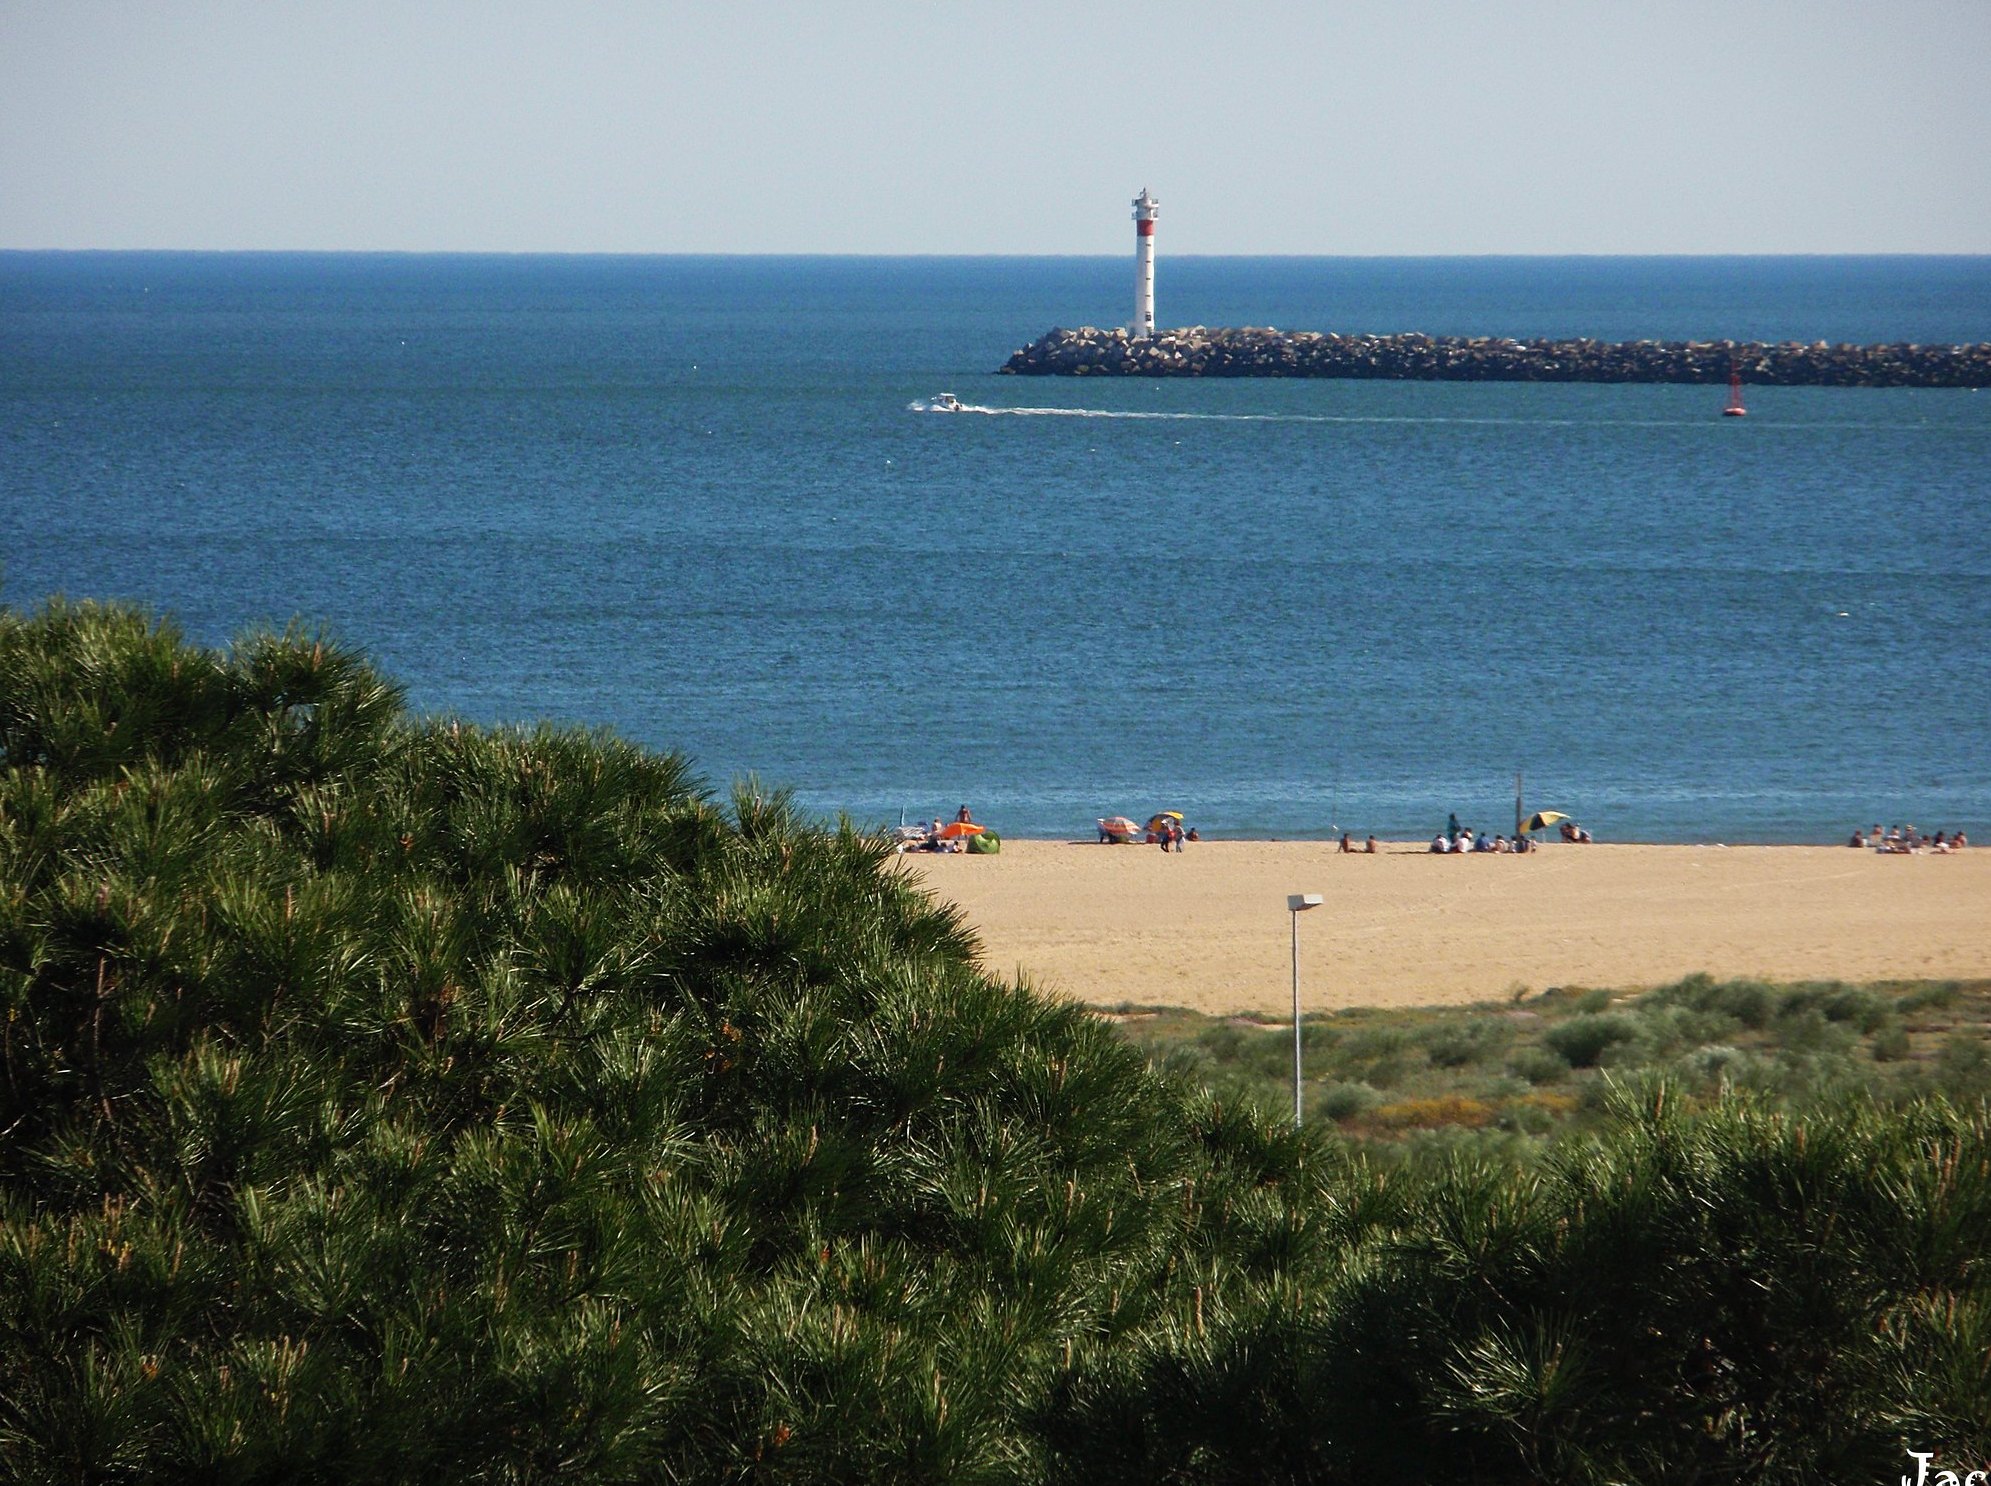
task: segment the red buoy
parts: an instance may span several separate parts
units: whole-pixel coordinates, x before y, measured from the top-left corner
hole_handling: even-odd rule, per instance
[[[1739,417],[1746,416],[1747,411],[1743,404],[1741,392],[1741,382],[1738,368],[1732,363],[1729,384],[1729,397],[1728,404],[1723,411],[1723,417]]]

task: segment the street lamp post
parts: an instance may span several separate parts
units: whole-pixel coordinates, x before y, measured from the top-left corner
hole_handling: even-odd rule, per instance
[[[1322,905],[1324,899],[1318,894],[1293,894],[1288,896],[1287,903],[1291,919],[1293,1019],[1293,1118],[1296,1129],[1301,1126],[1303,1119],[1302,1072],[1302,1026],[1299,983],[1299,945],[1297,924],[1299,913]]]

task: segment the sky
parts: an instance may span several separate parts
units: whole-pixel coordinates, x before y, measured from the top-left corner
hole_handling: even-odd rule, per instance
[[[852,0],[839,4],[655,0],[0,0],[0,247],[683,253],[1098,254],[1128,251],[1130,198],[1146,185],[1162,201],[1159,246],[1182,254],[1774,253],[1991,252],[1991,0],[1509,0],[1149,0],[1149,4]]]

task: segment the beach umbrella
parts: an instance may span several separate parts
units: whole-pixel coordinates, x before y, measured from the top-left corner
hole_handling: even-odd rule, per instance
[[[986,828],[982,825],[971,822],[956,821],[946,825],[939,833],[941,839],[958,839],[981,834]]]
[[[1524,833],[1529,833],[1572,818],[1565,813],[1554,811],[1540,811],[1530,816],[1520,829]]]
[[[1136,822],[1125,816],[1098,818],[1097,825],[1101,832],[1112,835],[1131,835],[1139,833],[1141,828]]]
[[[1171,821],[1179,824],[1185,818],[1181,812],[1169,810],[1156,812],[1148,821],[1146,829],[1150,831],[1158,830],[1164,821]]]

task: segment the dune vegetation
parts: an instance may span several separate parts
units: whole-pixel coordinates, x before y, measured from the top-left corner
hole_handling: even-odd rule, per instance
[[[714,800],[676,759],[587,732],[486,730],[417,717],[360,655],[301,630],[207,651],[134,610],[58,603],[0,615],[0,1466],[13,1481],[535,1481],[1815,1482],[1893,1479],[1913,1448],[1956,1460],[1991,1452],[1991,1114],[1932,1090],[1794,1105],[1774,1092],[1627,1078],[1599,1096],[1597,1119],[1541,1149],[1458,1144],[1385,1160],[1326,1125],[1302,1134],[1153,1060],[1097,1016],[982,974],[964,924],[892,873],[884,847],[849,827],[826,829],[750,784]]]
[[[1973,1104],[1991,1094],[1991,982],[1773,983],[1697,976],[1637,994],[1569,987],[1465,1007],[1357,1008],[1312,1015],[1302,1029],[1303,1091],[1309,1118],[1328,1121],[1376,1155],[1469,1137],[1480,1146],[1524,1144],[1608,1125],[1615,1117],[1617,1090],[1662,1079],[1696,1102],[1738,1092],[1806,1116],[1862,1100],[1900,1106],[1933,1095]],[[1121,1006],[1102,1013],[1169,1072],[1276,1116],[1292,1108],[1291,1022],[1256,1016],[1214,1017],[1177,1008]]]

